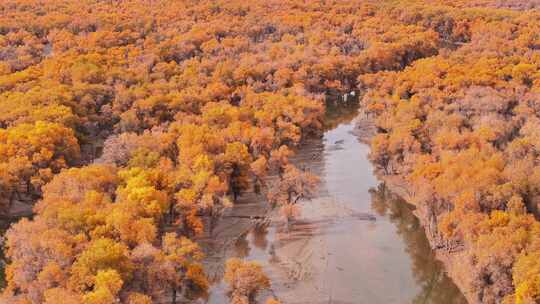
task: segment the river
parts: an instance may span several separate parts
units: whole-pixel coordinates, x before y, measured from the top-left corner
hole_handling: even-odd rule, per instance
[[[298,166],[307,167],[322,178],[317,199],[302,203],[302,215],[287,231],[276,213],[267,227],[253,229],[236,241],[229,251],[220,252],[221,257],[237,257],[260,262],[273,282],[271,292],[260,296],[261,301],[272,295],[289,304],[312,303],[332,303],[336,304],[369,303],[461,304],[466,302],[459,290],[447,276],[441,263],[436,260],[422,228],[412,212],[412,207],[390,192],[373,174],[373,167],[368,159],[369,147],[359,141],[353,133],[356,111],[354,107],[336,112],[330,106],[329,111],[330,126],[322,138],[310,140],[300,148],[294,161]],[[227,302],[226,286],[218,274],[214,280],[206,303],[218,304]]]
[[[223,304],[228,302],[227,288],[222,280],[223,264],[227,257],[236,257],[259,261],[272,281],[272,289],[260,295],[260,301],[272,295],[289,304],[303,304],[332,303],[337,304],[370,303],[459,304],[467,303],[457,288],[446,275],[441,263],[436,260],[422,228],[412,212],[413,208],[391,193],[374,177],[372,164],[368,161],[369,146],[359,142],[353,132],[357,110],[355,106],[337,107],[329,105],[326,119],[327,129],[322,138],[311,139],[300,148],[293,160],[299,166],[307,168],[322,178],[318,196],[314,200],[302,203],[302,214],[287,230],[278,214],[273,214],[271,222],[254,228],[251,221],[244,216],[261,214],[268,211],[263,198],[252,193],[244,194],[237,205],[227,212],[212,234],[199,240],[208,255],[205,262],[212,284],[209,292],[202,301],[211,304]],[[2,275],[0,271],[0,286],[2,286]]]

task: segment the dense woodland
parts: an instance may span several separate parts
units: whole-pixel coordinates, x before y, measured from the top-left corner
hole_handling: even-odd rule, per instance
[[[379,133],[372,142],[372,157],[387,174],[398,174],[412,184],[414,194],[429,218],[429,224],[438,227],[437,247],[450,251],[464,252],[460,267],[461,276],[473,289],[478,302],[487,303],[537,303],[540,299],[540,225],[533,215],[539,215],[540,201],[539,133],[540,127],[540,15],[535,12],[518,12],[503,10],[467,10],[447,8],[437,13],[438,18],[445,20],[448,27],[444,32],[455,46],[440,50],[437,56],[418,60],[403,70],[394,72],[387,71],[359,77],[360,86],[369,89],[363,99],[376,118]],[[433,15],[434,8],[418,7],[414,16],[394,15],[405,22],[421,20]]]
[[[318,178],[288,162],[293,150],[305,137],[320,135],[325,99],[355,91],[363,95],[362,103],[373,118],[379,130],[372,143],[372,159],[385,174],[403,176],[414,188],[436,229],[439,248],[467,253],[462,266],[478,303],[534,303],[540,299],[540,225],[533,215],[539,209],[540,197],[540,17],[538,1],[309,1],[287,0],[276,1],[68,0],[3,0],[0,5],[0,212],[8,218],[15,205],[33,205],[33,219],[22,219],[6,232],[7,285],[0,299],[4,303],[84,303],[95,304],[118,303],[143,304],[201,296],[208,287],[199,247],[194,240],[205,230],[209,230],[225,208],[230,207],[245,190],[254,188],[290,220],[297,212],[297,202],[312,195]],[[231,302],[238,304],[252,303],[258,291],[271,285],[258,264],[232,260],[227,263],[225,278],[231,287]],[[276,182],[266,183],[268,173],[278,176]]]

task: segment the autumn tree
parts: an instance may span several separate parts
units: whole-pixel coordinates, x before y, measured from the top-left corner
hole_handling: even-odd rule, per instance
[[[268,194],[269,203],[274,207],[279,207],[288,224],[293,218],[299,215],[299,208],[298,203],[302,200],[308,200],[313,198],[316,193],[317,187],[319,183],[319,178],[311,173],[297,168],[293,165],[289,164],[283,168],[283,173],[275,183],[271,187]]]
[[[264,273],[261,266],[256,262],[247,262],[234,258],[227,260],[224,279],[229,285],[231,295],[231,303],[238,304],[248,304],[253,302],[257,294],[262,290],[270,287],[270,282],[268,278]]]
[[[540,177],[537,162],[540,153],[538,48],[539,15],[534,1],[469,0],[465,1],[321,2],[282,1],[278,7],[263,1],[201,1],[194,3],[163,1],[151,6],[144,1],[70,1],[8,0],[0,2],[0,208],[6,212],[15,200],[36,203],[34,219],[16,223],[8,234],[8,287],[2,300],[51,303],[60,297],[67,303],[122,301],[128,303],[149,303],[162,296],[137,284],[138,267],[130,270],[89,266],[84,275],[84,290],[70,285],[71,267],[86,249],[113,248],[127,256],[134,266],[144,265],[144,258],[133,262],[135,247],[155,268],[166,267],[168,292],[187,294],[185,285],[193,284],[170,275],[175,272],[186,278],[185,269],[164,261],[175,254],[163,253],[164,231],[177,231],[179,240],[203,232],[203,217],[210,217],[212,227],[223,211],[252,186],[264,193],[270,187],[270,200],[291,217],[298,209],[298,201],[312,196],[316,178],[290,164],[291,151],[309,135],[321,135],[325,99],[361,91],[362,105],[376,125],[371,157],[378,169],[404,181],[418,201],[418,215],[429,219],[436,246],[449,250],[464,248],[470,260],[480,259],[479,244],[492,251],[493,260],[485,259],[475,271],[475,293],[483,303],[497,303],[507,296],[518,301],[535,300],[534,275],[522,271],[536,251],[534,233],[522,246],[514,240],[510,244],[488,237],[501,229],[510,237],[517,231],[530,231],[530,214],[540,211]],[[504,274],[486,285],[483,277],[499,270]],[[265,180],[276,172],[279,181],[268,185]]]
[[[41,187],[51,179],[53,175],[60,172],[60,170],[76,163],[80,156],[79,144],[72,130],[58,124],[43,122],[37,122],[33,124],[23,124],[7,129],[0,129],[0,166],[3,170],[1,174],[0,192],[4,194],[1,200],[3,213],[7,213],[13,200],[27,200],[28,195],[32,200],[41,195]]]
[[[119,298],[147,302],[171,294],[173,302],[178,291],[187,297],[191,291],[206,290],[208,284],[200,263],[203,254],[194,242],[174,233],[161,234],[160,226],[168,208],[167,193],[157,187],[159,175],[139,168],[134,168],[117,171],[114,167],[98,165],[67,170],[55,177],[51,183],[44,188],[44,198],[36,207],[37,215],[31,220],[24,220],[13,226],[7,236],[7,255],[12,262],[7,267],[8,284],[2,299],[18,299],[34,303],[50,301],[54,295],[64,295],[73,301],[82,300],[91,303],[108,303]],[[29,258],[37,263],[29,263]]]

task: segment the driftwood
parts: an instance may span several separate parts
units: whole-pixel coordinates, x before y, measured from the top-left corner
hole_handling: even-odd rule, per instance
[[[353,213],[355,214],[351,214],[350,216],[358,220],[375,221],[376,221],[376,216],[373,215],[369,213]]]
[[[269,218],[266,216],[258,216],[252,215],[254,216],[242,215],[225,215],[221,217],[224,218],[242,218],[254,220],[265,220]]]

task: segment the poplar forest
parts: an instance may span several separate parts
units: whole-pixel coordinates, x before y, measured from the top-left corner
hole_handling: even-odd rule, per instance
[[[280,295],[278,275],[258,260],[232,256],[210,263],[206,243],[219,237],[223,222],[232,217],[249,223],[238,236],[257,227],[280,227],[281,235],[290,236],[317,206],[326,177],[299,159],[312,158],[301,150],[313,139],[329,143],[329,132],[348,122],[359,141],[369,145],[370,168],[351,161],[347,167],[374,175],[387,190],[370,189],[374,213],[353,214],[358,219],[378,226],[388,206],[380,202],[386,195],[401,196],[396,204],[413,208],[419,231],[466,303],[540,304],[540,39],[540,0],[250,0],[1,0],[0,5],[0,216],[3,254],[0,304],[221,303],[246,304],[313,303],[298,296],[295,303]],[[238,215],[233,212],[248,202],[261,202],[258,214]],[[210,273],[218,272],[226,297],[212,303],[217,284]],[[333,303],[385,303],[359,295]],[[406,298],[391,303],[410,303]]]

